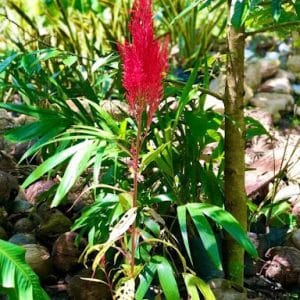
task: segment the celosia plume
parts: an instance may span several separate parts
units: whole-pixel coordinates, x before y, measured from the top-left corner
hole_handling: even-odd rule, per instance
[[[136,0],[133,5],[132,16],[129,26],[129,30],[132,37],[132,43],[127,42],[123,45],[119,45],[119,49],[123,63],[123,85],[126,91],[126,97],[132,112],[137,121],[141,118],[143,112],[147,111],[147,123],[150,124],[153,116],[157,109],[161,99],[163,90],[162,83],[163,77],[168,65],[167,58],[168,60],[168,42],[161,43],[160,41],[154,38],[153,30],[152,9],[152,0]]]

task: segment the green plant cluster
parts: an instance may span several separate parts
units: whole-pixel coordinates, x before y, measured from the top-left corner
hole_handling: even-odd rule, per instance
[[[220,250],[216,236],[226,231],[244,247],[252,256],[256,256],[256,250],[240,225],[223,207],[224,139],[222,133],[224,116],[211,110],[204,110],[205,96],[201,91],[207,89],[210,76],[214,69],[218,68],[219,56],[212,56],[210,51],[223,36],[226,24],[225,1],[200,1],[166,0],[156,1],[155,21],[158,25],[158,32],[162,35],[170,34],[176,58],[165,81],[165,95],[142,149],[140,170],[141,174],[138,195],[139,209],[132,209],[131,178],[128,168],[131,142],[136,134],[136,126],[124,101],[124,91],[121,84],[120,60],[115,47],[127,34],[126,27],[131,0],[76,1],[53,0],[47,1],[34,1],[30,10],[26,5],[26,1],[7,0],[7,7],[2,7],[0,16],[4,23],[3,30],[7,43],[1,56],[0,69],[1,107],[30,117],[27,124],[9,131],[5,137],[14,142],[34,142],[20,160],[39,154],[42,162],[23,183],[23,189],[43,176],[54,176],[59,175],[61,179],[50,206],[57,206],[64,202],[67,194],[80,177],[84,177],[95,202],[85,208],[73,225],[73,229],[88,237],[89,244],[82,256],[82,261],[87,265],[93,252],[93,269],[102,268],[115,292],[116,299],[134,287],[135,299],[143,299],[151,286],[159,286],[166,299],[179,299],[189,294],[192,299],[200,299],[199,292],[207,299],[215,299],[210,288],[194,271],[195,251],[191,241],[199,238],[214,268],[222,271],[222,262]],[[262,16],[266,13],[264,1],[237,1],[230,21],[238,28],[246,21],[252,24],[257,11]],[[142,240],[138,245],[136,253],[135,278],[130,278],[127,253],[122,252],[130,243],[131,237],[128,230],[135,221]],[[290,6],[281,8],[280,1],[271,1],[273,18],[284,23],[287,15],[291,14]],[[247,139],[266,133],[261,125],[249,118],[247,122]],[[4,244],[8,257],[12,252],[20,261],[22,254],[19,248],[13,249]],[[12,94],[18,92],[22,98],[22,103],[14,104],[9,101]],[[117,271],[110,273],[104,260],[115,263]],[[22,293],[24,281],[20,282],[19,277],[11,288],[17,287]],[[294,3],[296,9],[295,20],[299,18],[299,7]],[[265,18],[259,25],[268,26]],[[36,279],[32,277],[32,284],[36,285]],[[180,285],[182,277],[185,286]],[[33,287],[34,293],[40,288]],[[213,151],[208,151],[213,144]],[[3,50],[3,40],[0,45]]]

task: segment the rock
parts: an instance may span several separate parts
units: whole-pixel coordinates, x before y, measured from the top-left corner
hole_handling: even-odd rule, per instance
[[[272,280],[279,282],[282,286],[287,287],[300,287],[300,251],[296,248],[284,246],[282,246],[271,248],[267,251],[266,256],[268,260],[264,265],[261,271],[261,274]]]
[[[68,272],[74,267],[78,265],[78,260],[81,254],[81,250],[76,246],[75,241],[78,236],[75,232],[67,232],[59,236],[59,237],[55,242],[52,250],[53,264],[56,269],[64,272]],[[83,239],[81,239],[80,248],[84,248],[85,244]]]
[[[212,95],[207,95],[206,98],[204,106],[205,111],[206,110],[211,109],[221,114],[225,113],[224,112],[224,105],[223,101],[220,100],[215,97],[211,96]]]
[[[31,233],[34,229],[35,226],[33,222],[28,218],[21,218],[16,222],[14,226],[15,232],[20,233]]]
[[[19,190],[19,187],[17,179],[6,172],[0,171],[0,206],[4,206],[8,212],[12,209],[13,202],[17,195]]]
[[[11,143],[4,139],[4,133],[6,133],[6,131],[14,127],[14,120],[10,115],[5,109],[0,109],[0,150],[10,150]]]
[[[87,280],[92,277],[93,271],[88,269],[89,270],[83,270],[73,277],[71,279],[68,286],[68,293],[71,299],[82,300],[107,300],[112,299],[112,295],[107,285],[101,282]],[[95,279],[99,279],[105,281],[105,276],[100,270],[96,274]]]
[[[265,59],[275,60],[279,60],[280,56],[280,55],[279,53],[274,51],[269,51],[271,52],[266,52],[265,57]]]
[[[300,55],[292,55],[288,57],[287,66],[290,71],[294,73],[300,73]]]
[[[258,90],[259,92],[278,93],[290,94],[291,92],[291,86],[289,80],[285,78],[271,78],[273,79],[269,79],[266,81],[260,86]]]
[[[25,153],[34,143],[32,141],[28,141],[28,142],[21,143],[17,143],[13,145],[11,150],[10,153],[16,161],[22,160],[21,159],[22,157]]]
[[[225,279],[217,278],[218,279],[213,279],[208,282],[216,298],[216,300],[247,300],[247,290],[242,287],[230,281]]]
[[[219,76],[212,80],[211,81],[209,85],[209,90],[218,94],[222,96],[224,95],[225,91],[226,75],[221,73]]]
[[[249,60],[254,57],[255,57],[255,53],[251,50],[249,49],[245,49],[244,54],[245,60]]]
[[[13,203],[11,211],[12,213],[17,214],[27,213],[31,211],[32,207],[32,205],[26,201],[25,200],[19,199],[17,198]]]
[[[15,125],[15,127],[21,126],[23,125],[32,123],[36,121],[36,118],[31,116],[25,115],[21,114],[23,115],[21,115],[14,119]]]
[[[291,51],[291,46],[287,44],[284,42],[283,42],[279,44],[278,49],[278,50],[281,55],[286,55],[290,53]]]
[[[300,95],[300,84],[293,84],[292,87],[293,92],[297,95]]]
[[[0,109],[0,134],[2,134],[9,129],[13,128],[14,126],[14,121],[13,119],[8,112],[4,109]]]
[[[129,114],[129,107],[127,103],[123,101],[115,100],[103,100],[100,102],[100,106],[109,114],[115,119],[119,121],[120,121],[126,118]]]
[[[0,151],[0,170],[6,172],[8,172],[16,168],[16,164],[11,156],[7,154],[3,151]]]
[[[271,50],[275,48],[276,44],[274,37],[270,36],[263,35],[257,34],[259,35],[254,36],[251,41],[250,44],[252,49],[253,49],[260,55],[264,55],[266,52]]]
[[[47,248],[37,244],[26,244],[21,246],[26,250],[25,256],[25,260],[30,266],[37,275],[43,279],[47,278],[49,275],[51,271],[51,264],[50,255],[47,249]]]
[[[300,249],[300,230],[298,227],[297,229],[293,230],[291,234],[291,239],[296,249],[297,248],[299,251]]]
[[[68,217],[67,217],[62,213],[58,210],[53,210],[42,222],[37,230],[37,235],[44,240],[48,240],[52,238],[56,238],[61,234],[66,232],[70,230],[72,223]]]
[[[293,106],[294,102],[294,98],[290,95],[286,94],[274,93],[257,93],[254,98],[250,99],[250,103],[254,106],[262,108],[272,114],[273,116],[279,113],[279,111],[283,111],[287,110]]]
[[[259,86],[261,84],[262,78],[261,71],[261,67],[260,63],[256,61],[256,62],[249,63],[245,65],[245,84],[247,85],[254,90],[256,90]]]
[[[278,71],[279,70],[280,62],[278,59],[261,59],[260,61],[259,59],[260,69],[262,79],[266,79],[271,77],[275,75]]]
[[[91,108],[89,102],[84,98],[78,98],[76,99],[86,112],[91,115]],[[77,113],[79,113],[81,110],[81,108],[76,105],[76,102],[71,99],[67,99],[69,100],[66,100],[66,104],[68,105],[70,109]]]
[[[16,233],[18,234],[14,234],[8,241],[12,243],[17,245],[32,244],[36,243],[36,239],[34,235],[30,234],[22,233]]]
[[[288,71],[281,69],[280,68],[275,77],[276,78],[284,78],[290,81],[290,82],[294,82],[296,79],[295,75],[292,73]]]
[[[209,90],[218,94],[221,96],[224,96],[225,92],[226,79],[226,75],[221,73],[219,76],[211,81],[209,86]],[[245,84],[244,88],[245,92],[244,99],[244,103],[247,104],[249,100],[253,97],[253,92],[251,88],[246,84]],[[215,99],[216,100],[220,101],[221,100]]]
[[[39,180],[31,185],[26,189],[25,194],[26,200],[30,203],[35,204],[41,194],[49,190],[55,183],[53,180]]]
[[[292,246],[298,249],[299,251],[300,249],[300,229],[298,228],[297,228],[293,230],[290,234],[288,238],[287,245]]]
[[[292,208],[292,215],[294,215],[296,220],[297,225],[300,226],[300,201],[297,201]]]
[[[0,225],[5,225],[7,222],[7,218],[8,214],[4,207],[0,207]]]
[[[0,228],[0,239],[5,240],[7,240],[8,236],[5,230],[1,225]]]

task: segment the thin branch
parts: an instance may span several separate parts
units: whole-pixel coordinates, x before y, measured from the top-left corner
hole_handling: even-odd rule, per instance
[[[300,25],[300,19],[299,21],[285,22],[273,25],[267,26],[257,30],[248,32],[245,33],[246,36],[252,36],[256,34],[265,32],[270,31],[276,31],[281,29],[285,27],[295,26]]]
[[[205,88],[199,87],[198,85],[197,89],[203,93],[206,94],[210,95],[224,102],[225,102],[225,96],[223,96],[217,93],[211,91]]]
[[[225,100],[225,96],[219,94],[211,91],[205,88],[198,86],[197,85],[197,89],[203,93],[204,94],[210,95],[224,102]],[[164,81],[171,83],[177,84],[178,85],[183,86],[186,84],[183,82],[178,81],[171,79],[167,79]]]

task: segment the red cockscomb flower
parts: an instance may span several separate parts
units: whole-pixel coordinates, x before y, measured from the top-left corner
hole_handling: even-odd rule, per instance
[[[133,7],[132,16],[129,26],[129,30],[132,36],[132,43],[127,42],[123,45],[119,45],[119,49],[123,63],[123,85],[126,91],[126,96],[132,113],[136,120],[141,120],[142,113],[146,110],[147,116],[147,124],[150,125],[153,116],[157,109],[161,99],[163,90],[162,85],[163,76],[168,66],[167,58],[168,54],[168,40],[163,43],[154,38],[153,30],[152,9],[152,0],[135,0]]]

